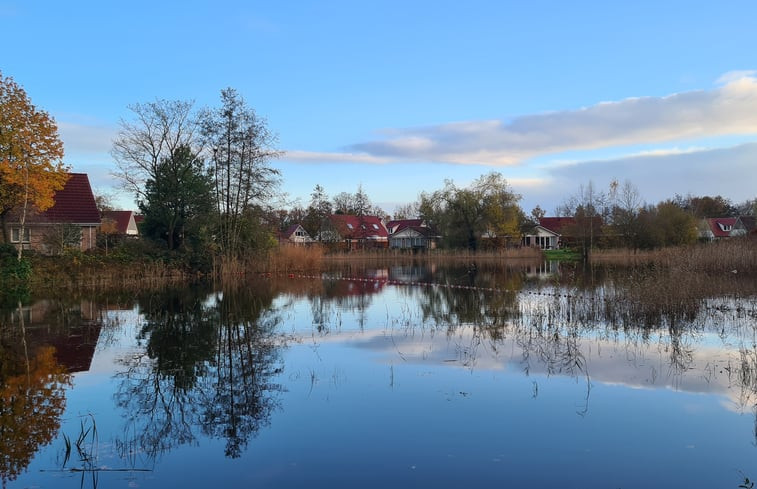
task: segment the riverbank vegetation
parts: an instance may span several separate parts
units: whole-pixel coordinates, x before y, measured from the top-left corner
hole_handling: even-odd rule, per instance
[[[722,197],[677,196],[654,205],[645,203],[633,183],[613,181],[605,191],[590,183],[566,198],[555,214],[571,219],[559,244],[564,249],[543,251],[521,244],[547,212],[537,206],[528,215],[520,206],[521,199],[501,173],[491,172],[462,187],[448,179],[440,190],[421,191],[416,202],[396,208],[393,217],[373,203],[360,184],[355,193],[341,192],[330,198],[323,187],[316,183],[309,205],[305,208],[282,197],[280,173],[271,163],[281,154],[264,118],[260,117],[233,88],[221,90],[219,106],[196,108],[191,101],[159,100],[129,106],[130,115],[122,120],[112,151],[120,181],[136,200],[142,219],[138,239],[117,237],[103,227],[97,249],[81,253],[78,246],[47,246],[56,256],[46,256],[9,245],[0,250],[0,279],[5,285],[31,283],[47,287],[77,287],[202,279],[231,280],[242,275],[317,272],[339,263],[387,264],[393,262],[463,263],[470,267],[483,262],[503,264],[514,260],[563,260],[580,258],[590,264],[646,266],[695,273],[755,273],[755,240],[747,238],[697,246],[699,220],[706,217],[757,215],[757,200],[734,204]],[[24,241],[24,217],[31,208],[38,212],[49,206],[55,190],[60,188],[68,168],[61,163],[63,153],[54,120],[31,104],[23,91],[12,79],[0,77],[0,98],[4,127],[0,139],[0,217],[5,243],[13,242],[4,220],[20,209],[20,230],[14,227],[15,241]],[[325,238],[324,227],[332,214],[376,215],[384,219],[416,219],[435,232],[435,249],[408,251],[376,246],[376,241],[356,239],[348,244],[349,254]],[[300,224],[315,241],[311,246],[282,246],[280,232],[293,224]],[[33,153],[41,141],[50,146],[42,154]],[[360,249],[369,241],[377,249]],[[97,199],[104,211],[106,199]]]

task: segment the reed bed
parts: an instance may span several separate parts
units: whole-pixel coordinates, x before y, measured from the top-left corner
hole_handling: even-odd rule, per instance
[[[81,263],[71,262],[54,262],[50,260],[35,261],[31,284],[34,288],[52,290],[86,288],[93,289],[110,288],[155,287],[167,284],[187,282],[193,279],[197,275],[167,263],[149,261],[124,264]]]
[[[594,250],[589,258],[593,264],[621,265],[655,264],[653,265],[672,269],[681,269],[693,272],[718,272],[753,273],[757,272],[757,240],[743,238],[686,246],[665,248],[656,250],[630,250],[626,249]]]

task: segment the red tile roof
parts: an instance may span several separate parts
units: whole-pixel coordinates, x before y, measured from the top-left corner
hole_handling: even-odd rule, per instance
[[[29,216],[28,222],[66,223],[100,225],[100,214],[95,202],[87,174],[81,173],[71,173],[63,189],[57,192],[54,197],[55,203],[51,208],[35,216]]]
[[[104,211],[102,214],[102,218],[113,220],[116,224],[116,229],[119,234],[126,234],[127,232],[130,221],[134,211],[124,210]]]
[[[562,229],[566,227],[575,225],[576,221],[573,217],[543,217],[539,219],[539,224],[543,227],[557,234],[563,234]]]
[[[730,233],[734,226],[738,218],[710,218],[707,219],[710,229],[715,237],[729,237]]]
[[[389,230],[396,228],[394,232],[398,232],[408,227],[419,227],[423,225],[424,219],[402,219],[400,220],[393,220],[388,222],[386,226]]]
[[[539,225],[556,234],[563,235],[563,236],[575,233],[577,221],[574,217],[543,217],[539,219]],[[591,219],[594,229],[597,229],[602,226],[602,218],[599,216],[595,216]],[[588,224],[587,221],[581,221],[583,222]]]
[[[336,214],[329,217],[331,222],[341,236],[346,239],[371,239],[386,240],[388,237],[388,231],[382,220],[376,216],[360,216]]]

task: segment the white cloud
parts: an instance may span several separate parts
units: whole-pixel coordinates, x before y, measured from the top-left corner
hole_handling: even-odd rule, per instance
[[[639,188],[644,198],[650,203],[655,203],[678,194],[713,195],[722,195],[737,202],[755,197],[757,190],[757,173],[754,168],[757,157],[757,143],[750,143],[726,148],[653,152],[609,160],[588,161],[556,166],[548,169],[544,187],[537,190],[542,198],[550,195],[566,196],[590,180],[601,187],[616,179],[630,181]]]
[[[726,73],[720,77],[717,81],[718,84],[728,84],[745,78],[747,79],[754,78],[757,74],[757,70],[735,70]]]
[[[323,158],[316,161],[349,161],[365,163],[423,161],[504,166],[515,165],[534,157],[568,151],[589,150],[729,135],[757,134],[757,79],[753,70],[727,73],[719,81],[724,84],[713,89],[682,92],[663,97],[638,97],[602,103],[580,109],[521,116],[509,121],[492,120],[457,122],[416,128],[383,130],[381,138],[348,146],[344,153],[319,153]],[[308,152],[290,152],[300,155],[300,161],[307,161]]]
[[[285,152],[283,159],[290,161],[301,162],[324,163],[322,162],[335,163],[346,162],[379,164],[392,162],[392,159],[385,157],[379,157],[364,153],[316,152],[291,150]]]

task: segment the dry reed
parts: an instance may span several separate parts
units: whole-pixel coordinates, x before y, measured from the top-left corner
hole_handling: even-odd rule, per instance
[[[660,267],[671,269],[679,269],[691,272],[721,272],[752,273],[757,272],[757,240],[751,239],[732,239],[709,243],[678,247],[672,247],[655,250],[630,250],[626,249],[596,250],[590,255],[591,263],[623,266],[624,265],[653,264]]]

